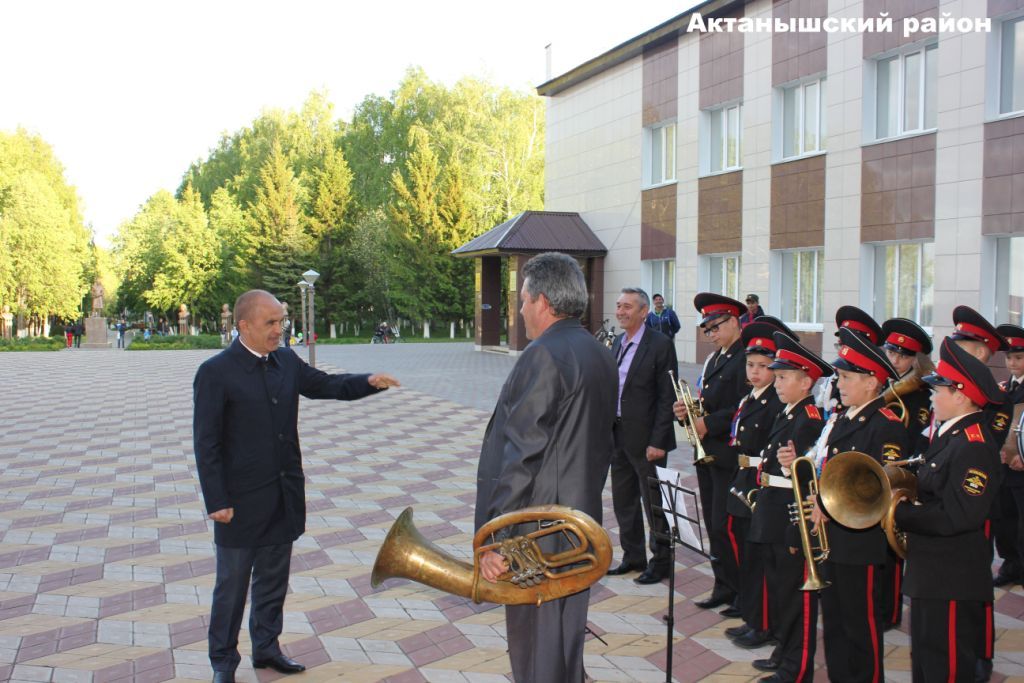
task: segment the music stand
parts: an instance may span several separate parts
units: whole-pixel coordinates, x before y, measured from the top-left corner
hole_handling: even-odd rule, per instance
[[[668,609],[665,619],[667,626],[666,683],[672,683],[672,662],[673,648],[676,547],[681,545],[709,559],[710,555],[704,548],[704,535],[700,524],[697,492],[682,486],[679,482],[679,473],[658,467],[659,473],[670,478],[649,477],[648,481],[652,488],[656,487],[661,492],[664,505],[658,505],[651,501],[652,512],[665,514],[669,529],[667,534],[651,530],[655,538],[669,543],[671,556],[671,573],[669,587]],[[680,531],[681,528],[686,530],[686,539]],[[690,509],[694,511],[692,516],[686,512]],[[688,501],[688,497],[692,502],[692,509]]]

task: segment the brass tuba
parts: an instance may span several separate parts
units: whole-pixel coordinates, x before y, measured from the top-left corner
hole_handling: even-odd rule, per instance
[[[881,464],[869,455],[856,451],[848,451],[829,458],[819,482],[821,504],[826,514],[833,520],[845,527],[857,530],[866,529],[881,521],[889,508],[892,496],[890,482]]]
[[[811,456],[797,458],[790,464],[791,478],[793,488],[794,502],[791,506],[791,519],[798,527],[807,570],[807,578],[801,587],[803,591],[820,590],[827,587],[831,584],[821,579],[817,571],[817,565],[828,557],[830,551],[826,528],[822,524],[815,530],[810,529],[808,517],[813,503],[806,500],[808,496],[816,497],[819,493],[815,461]],[[799,469],[808,469],[807,473],[803,478],[806,483],[806,493],[801,487]],[[813,545],[812,536],[817,539],[817,545]]]
[[[891,493],[890,504],[881,522],[882,527],[886,535],[889,545],[900,558],[906,559],[906,535],[896,527],[895,518],[895,511],[898,504],[904,500],[915,501],[917,497],[917,478],[906,467],[923,461],[923,457],[916,457],[887,464],[884,469],[890,485]]]
[[[688,413],[686,419],[679,421],[685,432],[694,452],[693,464],[709,464],[714,461],[714,456],[706,454],[696,429],[694,420],[705,415],[702,401],[693,397],[687,382],[680,377],[677,382],[674,371],[668,370],[677,401],[683,401]]]
[[[484,601],[508,605],[541,603],[578,593],[604,576],[611,562],[612,550],[608,533],[592,518],[583,512],[559,505],[547,505],[526,508],[499,516],[481,527],[474,537],[472,565],[452,557],[423,537],[412,523],[412,507],[405,509],[395,521],[377,555],[371,578],[372,588],[389,578],[406,578],[452,594],[471,599],[477,603]],[[496,551],[504,556],[510,568],[496,583],[483,580],[480,571],[480,556],[489,551]],[[544,554],[538,544],[538,538],[561,533],[574,547],[563,552]],[[536,522],[536,530],[499,542],[488,542],[493,535],[504,528]]]

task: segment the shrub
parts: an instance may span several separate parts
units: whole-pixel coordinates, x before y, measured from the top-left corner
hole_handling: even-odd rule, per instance
[[[153,335],[148,341],[137,335],[133,341],[128,345],[127,350],[134,351],[173,350],[216,349],[221,348],[221,339],[219,335],[191,335],[185,336],[171,335],[165,336]]]
[[[0,339],[0,352],[21,351],[58,351],[66,347],[65,338],[37,337],[30,338]]]

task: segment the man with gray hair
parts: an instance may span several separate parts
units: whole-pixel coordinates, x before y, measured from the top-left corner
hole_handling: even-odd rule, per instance
[[[529,343],[503,386],[483,440],[479,464],[475,522],[476,529],[500,515],[531,506],[557,504],[583,511],[600,523],[602,518],[602,493],[609,467],[617,385],[613,357],[579,322],[588,300],[583,272],[573,258],[558,253],[542,253],[524,265],[521,310]],[[514,679],[521,683],[583,683],[583,654],[589,595],[589,590],[539,605],[506,606],[507,638]],[[491,551],[481,557],[481,575],[493,583],[508,567],[502,555]],[[551,543],[544,552],[565,550],[564,539],[547,536]],[[515,529],[502,529],[498,541],[511,536]]]

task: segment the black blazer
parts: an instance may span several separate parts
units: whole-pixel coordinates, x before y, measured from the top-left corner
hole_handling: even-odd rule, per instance
[[[645,457],[646,447],[651,446],[671,452],[676,446],[674,424],[675,420],[672,410],[675,394],[669,372],[678,373],[678,364],[674,345],[669,338],[657,331],[646,328],[634,355],[623,385],[621,403],[622,435],[627,453],[633,457]],[[618,359],[624,334],[615,337],[612,348],[612,356]]]
[[[193,433],[196,462],[205,505],[208,513],[234,507],[234,517],[229,524],[215,523],[214,542],[225,547],[251,547],[292,542],[305,531],[304,477],[297,427],[299,397],[353,400],[378,392],[367,382],[369,375],[346,374],[330,375],[308,365],[289,348],[271,352],[269,364],[263,362],[236,339],[228,348],[203,363],[195,374]]]
[[[815,404],[813,396],[809,395],[795,405],[788,415],[783,410],[777,413],[768,437],[768,442],[763,451],[762,472],[775,476],[783,476],[782,467],[776,456],[778,449],[787,445],[792,439],[798,457],[805,455],[814,446],[824,426],[823,416]],[[755,508],[748,537],[753,542],[764,543],[787,544],[792,547],[799,547],[799,537],[795,525],[790,522],[789,505],[795,502],[792,489],[774,488],[764,488],[757,495]]]
[[[616,368],[612,355],[575,319],[563,319],[553,324],[523,351],[505,382],[484,436],[478,465],[475,529],[501,514],[536,505],[559,504],[583,511],[600,523],[602,519],[602,493],[610,465],[617,390]],[[507,526],[500,538],[511,534]]]
[[[728,350],[716,350],[705,364],[701,387],[701,395],[706,413],[705,424],[708,430],[702,442],[706,454],[715,458],[710,466],[733,471],[737,466],[736,453],[728,445],[730,427],[732,418],[742,397],[748,393],[750,388],[746,378],[744,347],[741,340],[737,340]]]
[[[907,557],[904,593],[912,598],[988,601],[993,599],[990,546],[984,534],[985,520],[997,496],[1002,472],[991,436],[983,427],[984,413],[979,412],[963,418],[946,433],[934,439],[929,449],[927,461],[918,471],[918,498],[920,505],[900,504],[896,511],[897,527],[907,532]]]
[[[736,444],[729,447],[738,454],[750,456],[759,456],[767,444],[776,416],[785,407],[778,398],[774,386],[769,385],[757,400],[747,397],[740,410],[736,433]],[[739,468],[731,486],[744,495],[757,486],[757,467]],[[736,495],[730,495],[727,499],[726,506],[727,512],[735,517],[751,517],[750,509]]]
[[[882,464],[907,457],[909,450],[907,431],[900,419],[883,405],[881,396],[867,404],[851,420],[847,416],[848,412],[838,418],[827,439],[828,458],[847,451],[859,451],[873,457]],[[829,561],[854,565],[882,564],[887,561],[887,541],[879,523],[864,530],[852,530],[830,521],[827,527],[830,549]],[[828,463],[826,459],[823,471],[827,471]]]

